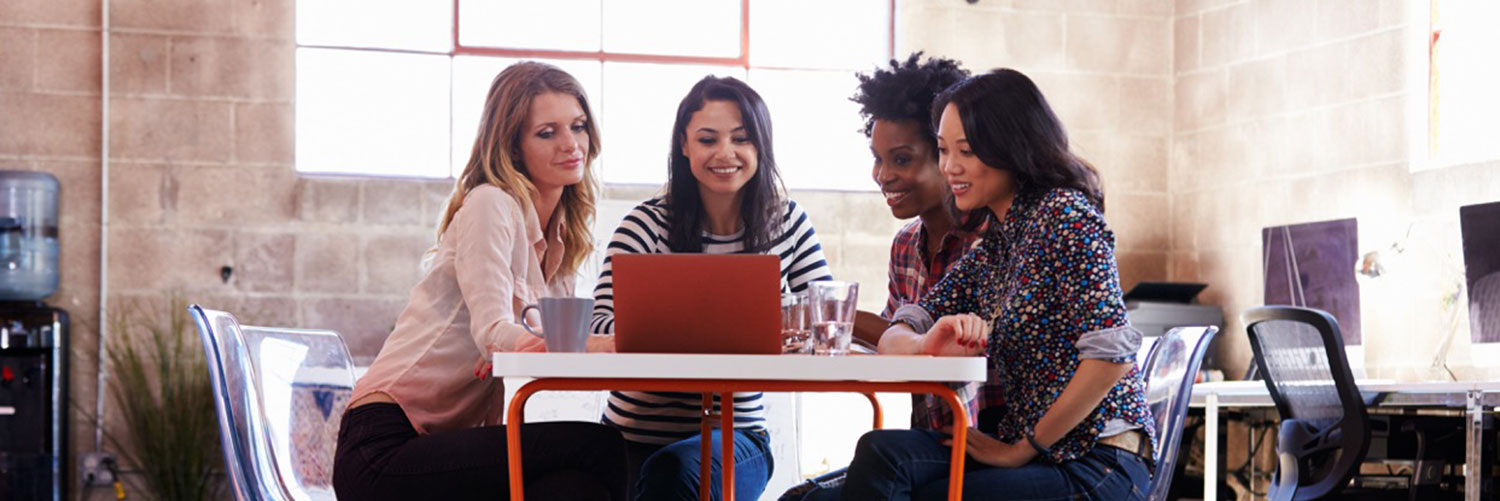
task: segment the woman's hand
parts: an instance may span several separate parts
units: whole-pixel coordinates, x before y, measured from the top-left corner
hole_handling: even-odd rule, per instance
[[[546,346],[543,338],[536,336],[527,334],[517,338],[514,351],[517,352],[546,352]]]
[[[991,330],[988,322],[973,314],[961,314],[941,317],[937,321],[922,338],[921,352],[932,355],[961,356],[973,356],[982,354],[987,347],[988,339]]]
[[[616,351],[615,346],[615,339],[614,335],[597,335],[589,334],[586,343],[586,351],[592,353],[613,353]]]
[[[1037,453],[1030,445],[1022,441],[1013,444],[1000,441],[973,428],[969,428],[966,433],[966,452],[969,457],[984,464],[997,467],[1012,468],[1023,466],[1031,461],[1036,457]],[[952,438],[943,440],[944,445],[952,446]],[[951,435],[951,427],[945,427],[942,431]]]

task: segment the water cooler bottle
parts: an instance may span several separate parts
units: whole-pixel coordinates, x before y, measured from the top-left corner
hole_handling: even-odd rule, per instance
[[[42,300],[56,291],[58,284],[57,205],[59,186],[54,176],[40,172],[0,171],[0,500],[67,500],[68,402],[68,313],[45,305]]]

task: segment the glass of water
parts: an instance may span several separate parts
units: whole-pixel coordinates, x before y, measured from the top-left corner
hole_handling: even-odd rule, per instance
[[[799,293],[782,293],[782,327],[783,353],[811,353],[810,337],[811,329],[810,309],[809,305],[810,301],[808,293],[804,291]]]
[[[853,282],[829,281],[822,281],[809,284],[814,353],[820,355],[848,355],[856,309],[858,292],[858,284]]]

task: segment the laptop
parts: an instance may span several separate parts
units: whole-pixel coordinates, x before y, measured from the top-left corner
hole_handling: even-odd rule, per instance
[[[780,317],[780,259],[773,255],[725,254],[616,254],[612,259],[614,322],[616,351],[626,353],[781,354]]]

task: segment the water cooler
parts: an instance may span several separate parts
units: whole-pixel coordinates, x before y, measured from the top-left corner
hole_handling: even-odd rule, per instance
[[[45,305],[42,300],[56,291],[58,284],[58,181],[47,173],[0,170],[0,500],[67,500],[68,430],[67,424],[68,386],[68,316],[65,311]]]

